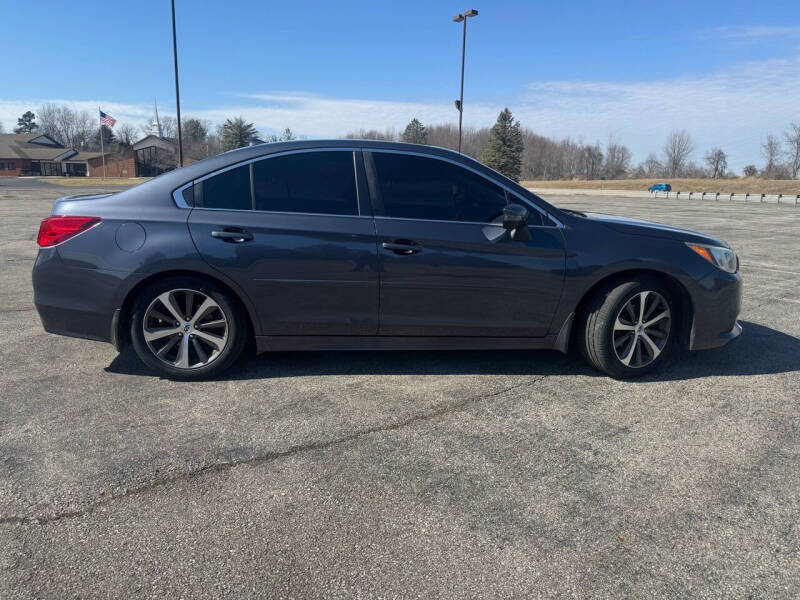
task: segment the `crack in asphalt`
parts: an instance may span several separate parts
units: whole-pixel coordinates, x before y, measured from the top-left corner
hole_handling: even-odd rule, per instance
[[[33,524],[44,525],[62,520],[81,517],[121,499],[137,495],[181,481],[188,481],[203,475],[227,471],[238,466],[256,466],[309,451],[322,450],[342,444],[358,440],[373,434],[395,431],[457,412],[477,403],[502,395],[514,390],[535,385],[549,376],[541,374],[530,381],[506,387],[488,394],[472,396],[429,412],[412,416],[403,420],[367,428],[332,440],[317,441],[294,445],[282,451],[275,451],[248,458],[219,462],[187,472],[168,477],[157,478],[141,484],[125,488],[119,493],[110,495],[87,505],[83,508],[59,512],[50,515],[32,516],[0,516],[0,525],[13,524]]]

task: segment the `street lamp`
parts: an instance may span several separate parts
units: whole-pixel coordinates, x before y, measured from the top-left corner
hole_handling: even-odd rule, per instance
[[[466,27],[468,18],[478,16],[478,11],[474,9],[470,9],[453,17],[453,21],[457,23],[463,22],[462,47],[461,76],[460,95],[460,99],[455,101],[456,108],[459,112],[459,127],[458,152],[461,153],[462,137],[463,98],[464,78],[465,54]]]

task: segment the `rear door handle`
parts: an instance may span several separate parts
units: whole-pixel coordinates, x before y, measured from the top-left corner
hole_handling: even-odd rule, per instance
[[[211,237],[230,243],[241,243],[252,240],[254,237],[252,233],[241,229],[227,228],[223,230],[215,230],[211,232]]]
[[[382,247],[395,253],[401,255],[409,255],[421,252],[421,247],[413,241],[407,240],[397,240],[393,242],[383,242]]]

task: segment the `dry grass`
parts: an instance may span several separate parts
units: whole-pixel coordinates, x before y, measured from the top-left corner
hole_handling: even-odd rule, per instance
[[[145,177],[110,177],[106,178],[98,177],[37,177],[36,179],[49,184],[68,187],[90,187],[95,186],[102,187],[106,187],[110,185],[131,186],[141,183],[150,179]]]
[[[522,181],[523,186],[534,189],[580,189],[633,190],[646,191],[649,186],[655,183],[665,182],[670,183],[673,191],[690,192],[773,194],[800,194],[800,180],[770,180],[755,178],[717,179],[632,179],[614,180]]]

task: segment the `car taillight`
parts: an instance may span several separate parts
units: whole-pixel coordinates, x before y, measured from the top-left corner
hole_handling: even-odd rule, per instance
[[[37,238],[37,244],[41,247],[55,246],[95,226],[101,222],[101,218],[97,217],[81,216],[71,216],[55,215],[42,220]]]

